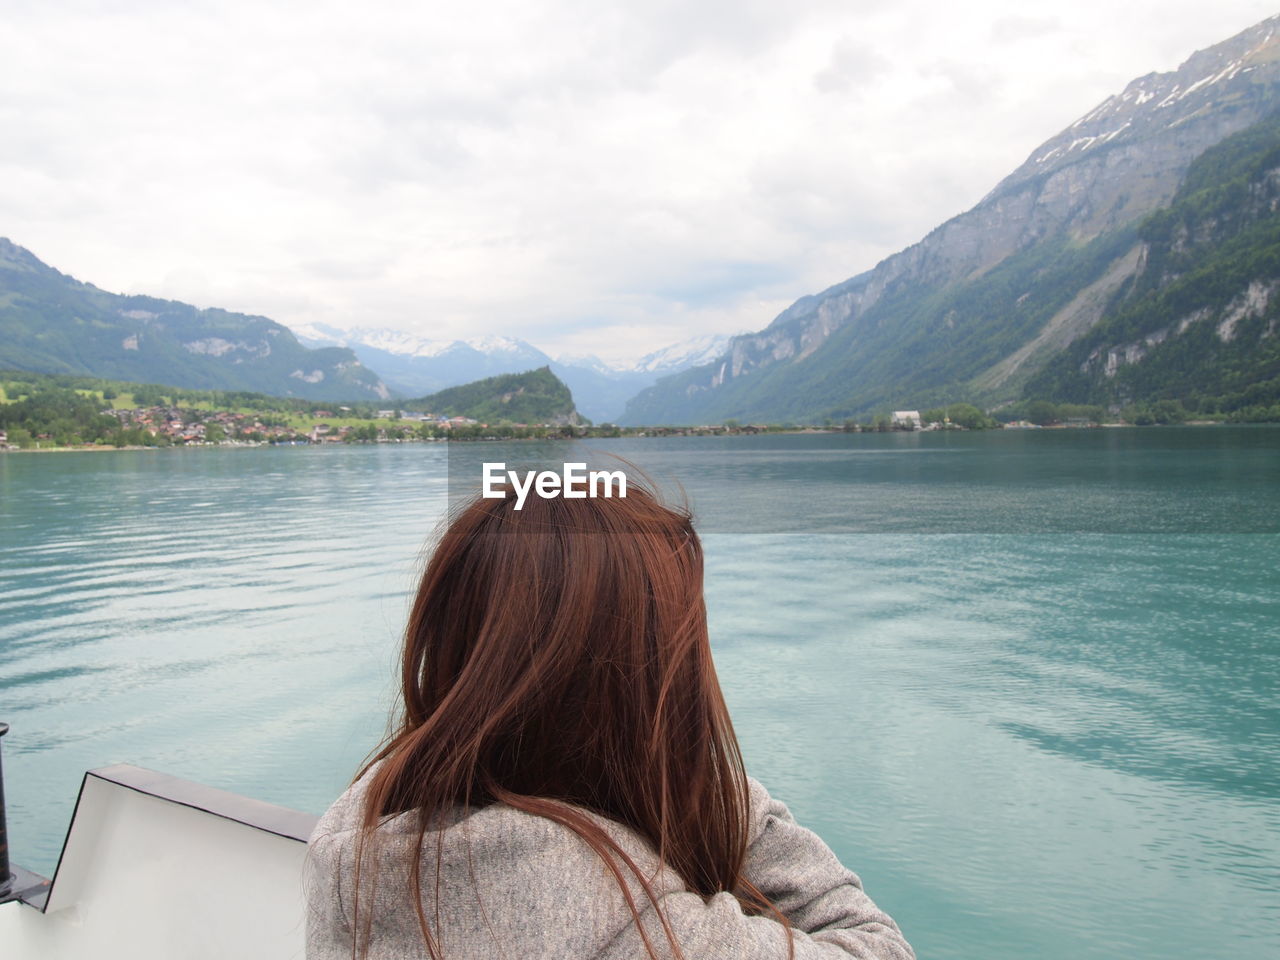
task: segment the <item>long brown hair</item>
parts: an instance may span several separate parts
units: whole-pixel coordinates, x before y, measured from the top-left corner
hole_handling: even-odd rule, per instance
[[[529,497],[518,511],[513,497],[475,500],[450,521],[430,557],[409,618],[403,654],[401,713],[384,743],[361,772],[371,774],[356,857],[354,949],[367,952],[371,919],[360,922],[360,871],[372,869],[376,858],[364,856],[384,818],[413,810],[422,814],[409,880],[427,953],[439,960],[439,888],[433,924],[422,906],[420,866],[426,832],[437,815],[456,806],[468,809],[496,802],[552,820],[576,832],[599,855],[619,885],[651,957],[658,958],[626,879],[631,876],[654,907],[659,903],[648,878],[590,813],[624,824],[651,843],[661,862],[704,898],[728,890],[750,911],[785,919],[743,875],[749,830],[749,792],[742,759],[712,663],[702,590],[703,556],[688,511],[669,509],[631,475],[623,497]],[[683,955],[661,908],[657,916],[675,956]]]

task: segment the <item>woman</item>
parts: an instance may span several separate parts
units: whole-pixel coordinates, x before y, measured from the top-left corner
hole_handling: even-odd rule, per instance
[[[449,524],[428,564],[411,612],[403,654],[401,714],[392,734],[317,826],[308,851],[308,957],[555,958],[913,958],[899,930],[815,834],[797,825],[785,807],[746,774],[712,664],[702,592],[702,553],[688,515],[665,508],[648,491],[629,481],[623,497],[529,497],[518,510],[513,498],[476,500]]]

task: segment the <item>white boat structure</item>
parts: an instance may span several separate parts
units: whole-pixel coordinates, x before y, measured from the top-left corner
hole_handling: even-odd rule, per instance
[[[0,955],[6,960],[61,960],[67,958],[198,960],[205,958],[301,958],[304,954],[305,910],[301,870],[316,817],[125,763],[86,772],[54,876],[50,880],[9,863],[0,772]],[[9,728],[0,722],[0,737]]]

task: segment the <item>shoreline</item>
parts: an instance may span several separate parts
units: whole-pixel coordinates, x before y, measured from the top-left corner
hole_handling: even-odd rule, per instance
[[[559,440],[656,439],[722,438],[751,436],[806,435],[829,435],[869,433],[878,434],[882,431],[848,431],[832,428],[812,427],[754,432],[736,431],[732,433],[642,433],[611,437],[547,437],[411,438],[389,440],[305,443],[236,442],[171,444],[166,446],[130,445],[119,447],[110,445],[88,444],[72,447],[61,446],[22,448],[0,445],[0,454],[49,454],[119,452],[154,452],[202,449],[253,449],[283,447],[334,447],[406,444],[460,444],[510,442],[543,442]],[[1217,427],[1259,427],[1276,426],[1270,423],[1235,423],[1213,420],[1200,420],[1174,424],[1157,424],[1105,423],[1087,426],[1006,427],[994,430],[940,430],[886,431],[882,433],[981,433],[1053,431],[1086,431],[1098,429],[1166,429]],[[660,427],[651,429],[680,431],[694,428],[670,428]]]

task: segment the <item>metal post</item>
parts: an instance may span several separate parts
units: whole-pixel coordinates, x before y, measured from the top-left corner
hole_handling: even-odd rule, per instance
[[[3,774],[2,763],[0,763],[0,899],[9,894],[15,878],[11,872],[9,858],[3,786]],[[8,732],[10,726],[6,723],[0,722],[0,739]]]

